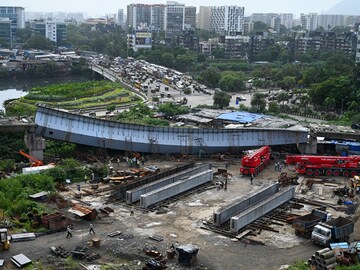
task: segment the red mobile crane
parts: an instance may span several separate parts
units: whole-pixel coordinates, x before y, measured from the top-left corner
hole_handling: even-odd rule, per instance
[[[291,156],[286,156],[286,164],[296,164],[296,169],[299,173],[304,174],[308,176],[318,176],[322,175],[331,176],[339,176],[341,175],[347,177],[351,176],[360,175],[360,155],[348,156],[330,156],[296,155]]]
[[[18,153],[29,159],[29,160],[31,163],[31,167],[43,166],[44,165],[43,162],[30,155],[26,153],[21,150],[20,149]]]
[[[271,150],[269,146],[263,146],[255,151],[249,154],[248,154],[242,158],[242,163],[240,169],[240,173],[244,175],[256,175],[260,173],[270,162]]]

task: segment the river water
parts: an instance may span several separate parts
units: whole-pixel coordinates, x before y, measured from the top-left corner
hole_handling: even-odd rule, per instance
[[[92,80],[92,78],[87,76],[68,76],[64,77],[49,78],[35,79],[22,79],[6,80],[0,79],[0,110],[4,110],[4,101],[11,99],[19,98],[26,95],[33,87],[50,85],[53,84],[57,84],[75,82],[81,82],[85,81]]]

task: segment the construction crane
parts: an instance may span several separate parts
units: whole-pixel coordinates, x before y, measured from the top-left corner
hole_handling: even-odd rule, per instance
[[[18,153],[22,155],[28,159],[31,163],[31,167],[43,166],[44,165],[43,162],[30,155],[26,153],[21,150],[20,149]]]

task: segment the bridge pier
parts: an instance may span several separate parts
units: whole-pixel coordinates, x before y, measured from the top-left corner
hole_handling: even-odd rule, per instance
[[[29,154],[34,157],[40,160],[42,160],[44,159],[43,150],[45,149],[46,143],[45,145],[45,140],[43,137],[39,136],[34,133],[27,132],[24,137],[25,143],[29,150]]]
[[[305,154],[317,154],[317,135],[312,132],[310,132],[310,137],[309,135],[308,142],[305,144],[298,144],[298,148],[300,152],[300,153]]]

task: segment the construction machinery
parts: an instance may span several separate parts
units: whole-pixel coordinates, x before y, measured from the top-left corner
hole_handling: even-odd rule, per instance
[[[295,168],[298,173],[304,174],[308,176],[319,176],[323,175],[328,176],[338,176],[353,177],[356,175],[360,175],[360,155],[348,156],[324,156],[302,155],[294,155],[286,157],[286,164],[296,164]]]
[[[351,178],[350,179],[349,183],[350,187],[352,190],[357,192],[358,190],[359,187],[360,189],[360,176],[356,176],[358,175],[355,176]]]
[[[18,153],[22,155],[28,159],[31,163],[31,167],[43,166],[44,165],[43,162],[32,156],[28,154],[21,150],[20,149]]]
[[[306,238],[311,238],[311,236],[314,226],[318,224],[320,221],[324,222],[330,219],[330,214],[324,211],[316,209],[313,209],[312,212],[306,215],[295,218],[292,222],[292,226],[295,230],[295,234],[299,236],[302,236]]]
[[[10,247],[10,242],[8,238],[8,232],[6,228],[0,228],[0,251],[8,250]]]
[[[350,234],[354,231],[354,221],[350,219],[343,217],[339,217],[326,222],[321,222],[313,228],[312,236],[311,237],[312,241],[320,245],[327,246],[331,243],[342,242],[348,242]]]
[[[271,150],[269,146],[264,146],[248,154],[243,157],[241,162],[240,173],[244,175],[254,175],[254,176],[260,173],[265,167],[269,165],[270,161],[271,154]]]

